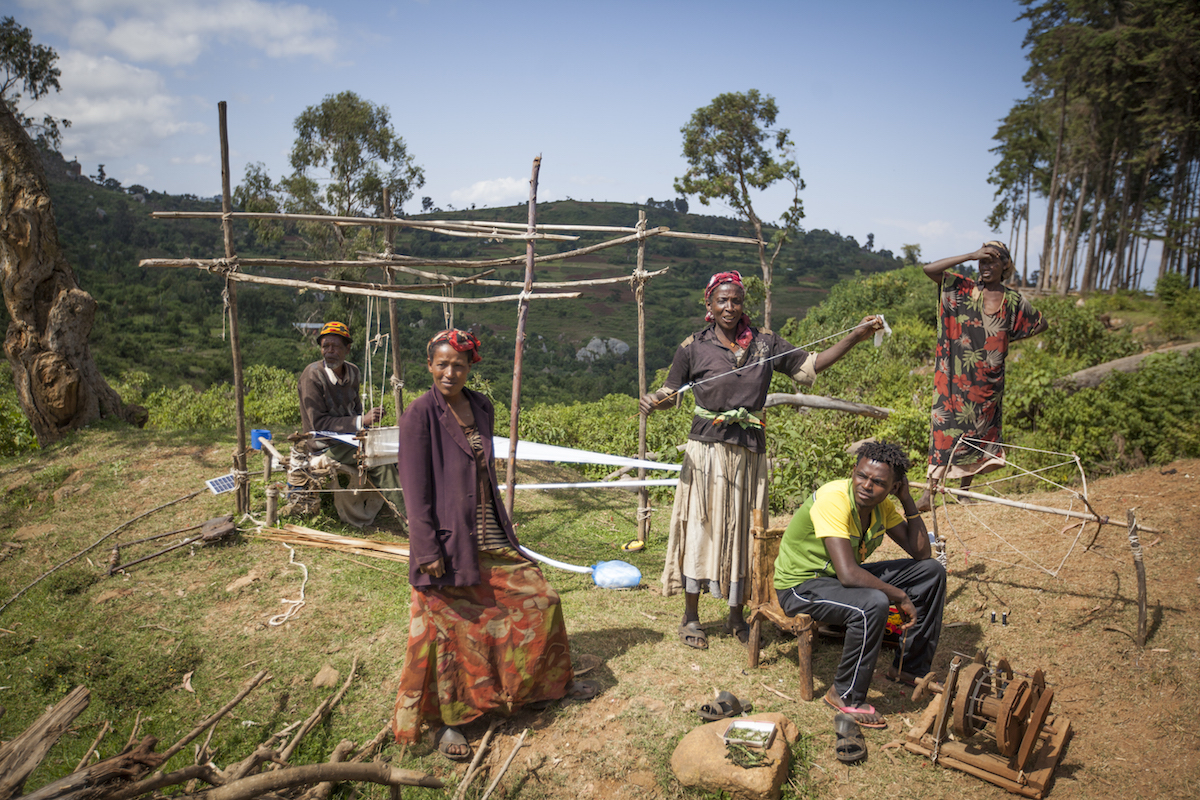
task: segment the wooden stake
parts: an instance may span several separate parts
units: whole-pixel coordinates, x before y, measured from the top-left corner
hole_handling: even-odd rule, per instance
[[[267,525],[272,527],[276,525],[278,520],[278,500],[279,490],[277,486],[268,485],[265,491],[266,497],[266,521]]]
[[[635,278],[635,294],[638,317],[638,400],[647,393],[645,341],[646,327],[644,298],[646,278],[644,271],[646,214],[644,210],[639,210],[639,219],[637,225],[639,234]],[[647,488],[643,486],[638,491],[637,528],[637,538],[639,542],[646,542],[649,530],[649,493]],[[646,460],[647,415],[639,414],[638,459]],[[638,469],[638,480],[646,480],[647,470],[641,465]]]
[[[1139,649],[1144,648],[1147,630],[1147,586],[1142,547],[1138,533],[1139,528],[1133,509],[1128,509],[1127,513],[1128,533],[1138,584],[1138,622],[1136,642]]]
[[[528,238],[526,246],[526,264],[524,288],[518,307],[518,320],[516,333],[510,418],[510,434],[509,455],[506,473],[506,507],[511,520],[515,499],[517,449],[519,437],[520,398],[526,325],[528,316],[529,298],[532,286],[535,254],[534,238]],[[528,208],[528,230],[531,235],[536,229],[537,189],[541,155],[533,160]]]
[[[246,469],[246,435],[243,376],[239,337],[236,282],[226,279],[230,326],[230,342],[232,354],[236,411],[237,447],[234,456],[234,476],[237,514],[241,515],[249,511],[249,484]],[[232,227],[232,212],[226,102],[221,100],[218,104],[222,181],[222,217],[225,257],[230,260],[236,257]]]

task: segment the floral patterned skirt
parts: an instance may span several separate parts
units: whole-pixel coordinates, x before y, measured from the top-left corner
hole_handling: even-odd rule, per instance
[[[416,743],[423,720],[432,726],[465,724],[489,712],[507,713],[524,704],[563,697],[573,676],[568,641],[558,596],[537,567],[510,549],[479,552],[481,584],[467,587],[436,587],[412,590],[409,639],[392,721],[396,741]]]

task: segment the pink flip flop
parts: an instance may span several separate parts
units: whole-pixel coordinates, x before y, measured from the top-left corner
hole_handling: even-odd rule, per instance
[[[825,703],[840,713],[849,715],[861,727],[876,729],[884,729],[888,727],[886,720],[877,711],[873,705],[849,706],[839,706],[827,693],[823,699]]]

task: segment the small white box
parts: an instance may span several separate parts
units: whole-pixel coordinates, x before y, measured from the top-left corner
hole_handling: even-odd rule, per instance
[[[746,720],[734,720],[727,728],[723,736],[725,743],[736,743],[751,747],[759,747],[766,749],[772,745],[777,725],[773,722]]]

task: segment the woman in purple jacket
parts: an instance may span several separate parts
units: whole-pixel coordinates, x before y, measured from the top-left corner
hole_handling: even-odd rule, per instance
[[[487,397],[465,388],[472,364],[480,361],[478,339],[466,331],[448,330],[435,335],[427,347],[427,366],[433,377],[433,388],[412,403],[399,420],[401,455],[398,464],[408,517],[410,538],[409,576],[412,587],[410,634],[392,721],[396,741],[416,743],[422,721],[440,725],[434,736],[439,751],[455,761],[471,758],[471,748],[458,728],[489,712],[509,713],[516,707],[564,698],[591,699],[598,691],[590,682],[574,681],[568,641],[558,597],[536,565],[519,552],[513,527],[499,496],[492,444],[494,409]]]

